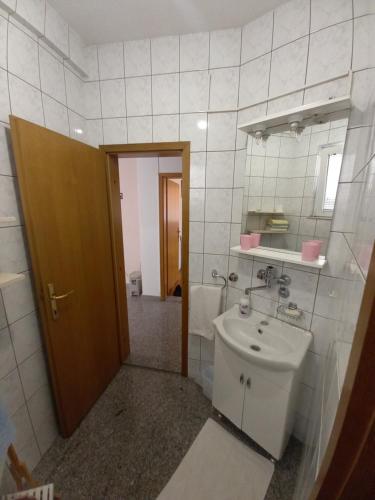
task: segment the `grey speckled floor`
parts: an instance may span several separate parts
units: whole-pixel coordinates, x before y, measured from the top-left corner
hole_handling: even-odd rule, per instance
[[[166,370],[180,373],[181,368],[181,302],[178,298],[172,297],[165,301],[161,301],[157,298],[143,297],[144,296],[132,297],[128,292],[128,309],[130,344],[130,355],[126,364]]]
[[[204,396],[200,388],[192,381],[176,374],[128,366],[124,366],[71,438],[67,439],[58,438],[34,471],[35,477],[42,482],[54,482],[56,489],[62,496],[63,500],[83,498],[120,498],[128,500],[154,500],[168,481],[209,416],[217,419],[208,400]],[[266,500],[291,500],[302,447],[295,439],[291,439],[282,461],[276,465],[275,471]],[[222,424],[230,431],[260,452],[255,444],[226,421],[221,419]]]

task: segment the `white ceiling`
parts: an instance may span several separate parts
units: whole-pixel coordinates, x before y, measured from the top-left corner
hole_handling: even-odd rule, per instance
[[[157,37],[157,36],[172,35],[214,30],[241,26],[281,4],[287,0],[49,0],[68,22],[83,38],[87,44]]]

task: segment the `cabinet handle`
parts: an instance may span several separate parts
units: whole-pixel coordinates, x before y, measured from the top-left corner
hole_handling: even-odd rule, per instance
[[[244,382],[244,376],[245,375],[241,374],[240,379],[240,383],[243,384]]]
[[[251,387],[251,378],[249,377],[246,382],[247,387],[250,389]]]

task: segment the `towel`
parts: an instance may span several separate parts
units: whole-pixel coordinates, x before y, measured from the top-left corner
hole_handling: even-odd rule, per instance
[[[13,425],[10,420],[7,412],[4,405],[0,399],[0,459],[4,458],[11,443],[14,442],[15,436],[15,431]]]
[[[271,225],[287,225],[289,224],[288,220],[284,219],[272,219],[272,218],[268,220],[268,224]]]
[[[197,285],[191,287],[190,315],[189,324],[189,333],[202,336],[213,341],[215,333],[214,326],[212,322],[220,313],[221,307],[221,302],[222,288],[220,287]]]

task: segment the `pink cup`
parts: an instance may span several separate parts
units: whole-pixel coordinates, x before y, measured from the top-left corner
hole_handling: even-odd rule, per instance
[[[241,250],[249,250],[252,246],[252,235],[248,234],[241,234],[240,237],[240,244]]]
[[[252,240],[252,247],[254,248],[259,246],[260,245],[261,235],[260,233],[253,233],[251,234]]]
[[[302,260],[307,261],[313,261],[319,258],[321,247],[323,242],[320,240],[312,240],[308,241],[302,242]]]

